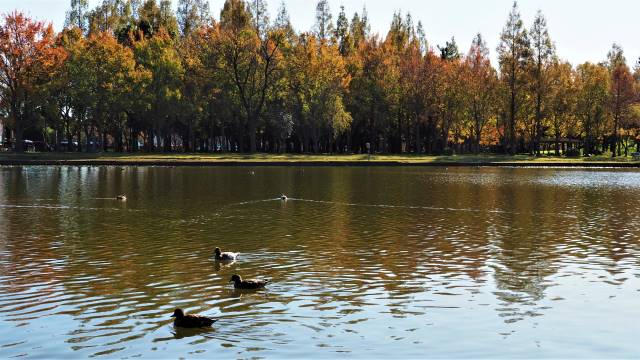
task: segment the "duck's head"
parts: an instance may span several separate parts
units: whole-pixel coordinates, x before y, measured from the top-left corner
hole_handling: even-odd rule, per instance
[[[240,276],[240,275],[235,274],[233,275],[232,275],[229,282],[235,282],[233,283],[239,282],[243,281],[242,280]]]
[[[184,317],[184,313],[182,309],[178,308],[176,310],[175,308],[173,315],[170,317],[180,318]]]
[[[219,256],[220,254],[221,256],[221,251],[219,247],[216,247],[214,251],[215,254]]]

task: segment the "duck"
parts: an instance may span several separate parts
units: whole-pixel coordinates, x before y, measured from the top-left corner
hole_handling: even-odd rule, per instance
[[[188,328],[195,328],[210,327],[215,322],[219,319],[214,319],[206,316],[191,314],[184,314],[183,310],[179,308],[176,308],[172,316],[170,316],[174,318],[173,324],[177,327]]]
[[[240,275],[234,274],[231,278],[229,282],[234,282],[234,288],[239,289],[257,289],[264,288],[269,282],[269,280],[257,280],[255,279],[243,280]]]
[[[279,198],[279,199],[283,201],[287,201],[288,199],[288,197],[286,195],[282,194],[281,194]]]
[[[122,201],[126,201],[127,199],[126,195],[122,194],[116,196],[116,200]]]
[[[214,251],[215,255],[215,260],[220,261],[235,261],[239,255],[239,253],[229,252],[221,252],[221,249],[217,246]]]

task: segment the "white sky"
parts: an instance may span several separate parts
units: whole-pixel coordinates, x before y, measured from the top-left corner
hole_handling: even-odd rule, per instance
[[[537,10],[541,9],[546,16],[552,39],[556,42],[559,57],[570,61],[575,65],[586,61],[597,62],[604,60],[613,42],[617,42],[624,48],[628,64],[633,67],[640,56],[640,0],[519,0],[519,6],[525,23],[529,28]],[[429,43],[433,46],[440,44],[455,36],[461,51],[465,54],[475,33],[481,32],[487,41],[494,58],[500,31],[504,25],[512,4],[511,0],[329,0],[335,21],[340,5],[344,5],[349,18],[366,4],[373,31],[384,35],[387,31],[394,11],[411,12],[415,22],[421,20],[425,27]],[[22,11],[39,20],[50,20],[58,30],[63,26],[65,13],[71,0],[0,0],[0,13],[7,13],[16,9]],[[297,31],[312,29],[316,0],[285,0],[293,24]],[[212,15],[217,16],[225,0],[210,0]],[[280,0],[268,0],[271,16],[275,16]],[[102,0],[89,0],[92,8]],[[175,7],[178,0],[173,0]]]

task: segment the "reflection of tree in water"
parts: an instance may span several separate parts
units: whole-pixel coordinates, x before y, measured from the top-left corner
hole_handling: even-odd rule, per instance
[[[326,194],[321,198],[329,200],[326,204],[307,204],[307,208],[315,206],[320,209],[318,215],[325,223],[298,229],[294,237],[311,240],[307,242],[311,247],[307,251],[312,254],[320,254],[312,265],[318,273],[327,273],[324,286],[331,289],[319,306],[346,300],[356,311],[376,299],[384,299],[390,304],[392,312],[400,315],[416,310],[417,300],[410,301],[412,295],[427,291],[446,292],[475,291],[479,283],[483,282],[488,240],[482,231],[478,232],[474,222],[487,223],[492,215],[482,211],[454,211],[443,209],[452,205],[445,202],[445,197],[460,197],[454,200],[466,208],[475,188],[464,189],[456,188],[433,192],[426,191],[423,184],[415,181],[415,175],[402,178],[391,187],[385,186],[386,177],[375,169],[365,169],[366,175],[359,171],[332,172],[334,180],[327,184]],[[393,207],[394,204],[428,203],[436,200],[436,205],[430,208]],[[450,285],[455,282],[462,285],[451,291]],[[388,205],[392,207],[374,207],[366,205]]]
[[[506,186],[502,189],[504,209],[507,209],[488,230],[491,234],[493,248],[491,262],[497,287],[496,296],[505,305],[500,311],[507,321],[516,321],[526,316],[539,315],[538,303],[544,299],[546,289],[554,284],[550,278],[563,269],[565,263],[583,263],[589,267],[584,272],[594,271],[590,267],[601,266],[613,276],[626,270],[619,265],[632,256],[630,249],[638,243],[629,228],[637,228],[638,219],[618,210],[620,204],[624,204],[627,195],[619,191],[605,191],[601,189],[581,188],[570,191],[553,189],[538,186],[526,192]],[[604,264],[598,264],[597,258],[610,259]],[[517,215],[530,210],[531,216]]]
[[[560,266],[557,261],[564,237],[570,218],[557,216],[553,213],[556,203],[563,200],[556,197],[564,195],[549,190],[543,191],[535,187],[530,191],[526,192],[512,186],[504,186],[500,192],[503,197],[501,202],[504,212],[497,214],[494,223],[486,229],[492,240],[492,254],[490,262],[497,289],[494,294],[502,304],[498,310],[506,322],[513,322],[529,316],[542,315],[537,305],[545,296],[545,291],[551,284],[547,279],[558,271]]]
[[[320,331],[337,323],[366,321],[366,307],[383,304],[392,316],[402,317],[425,312],[422,301],[429,300],[431,305],[445,305],[455,295],[469,296],[495,281],[498,313],[508,322],[543,313],[539,306],[555,276],[568,263],[603,259],[601,266],[618,282],[626,281],[619,275],[633,259],[639,241],[633,232],[640,224],[632,212],[619,212],[620,204],[630,203],[623,191],[572,191],[523,186],[513,181],[504,186],[477,185],[471,182],[451,182],[431,183],[422,181],[411,169],[389,175],[380,169],[268,169],[249,176],[241,169],[222,176],[209,176],[209,170],[197,169],[183,172],[173,169],[133,170],[53,168],[44,176],[27,180],[21,171],[0,172],[0,197],[7,197],[1,189],[11,189],[12,196],[50,199],[50,203],[93,204],[102,210],[59,210],[0,209],[2,252],[0,256],[0,274],[9,275],[13,286],[1,288],[2,293],[38,292],[42,299],[58,300],[59,307],[30,315],[65,314],[79,327],[67,337],[74,346],[88,346],[102,333],[112,335],[114,344],[170,324],[169,316],[177,304],[191,312],[234,317],[233,331],[254,335],[278,321],[303,314],[295,320]],[[222,207],[226,198],[237,202],[239,194],[230,194],[229,188],[242,189],[242,200],[261,199],[291,189],[291,195],[327,202],[262,202],[247,206]],[[236,293],[227,282],[232,272],[248,277],[268,277],[275,281],[264,292]],[[215,245],[243,253],[237,263],[219,266],[211,260]],[[132,191],[127,204],[101,202],[90,197],[119,193],[121,189],[141,189],[140,195]],[[14,319],[8,307],[0,309]]]

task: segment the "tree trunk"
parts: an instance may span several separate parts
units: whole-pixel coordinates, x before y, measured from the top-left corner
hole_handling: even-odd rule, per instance
[[[420,128],[419,115],[416,119],[416,132],[415,137],[416,137],[415,141],[415,145],[416,147],[415,152],[416,154],[420,154],[421,153],[422,145],[420,132]]]
[[[255,153],[257,149],[256,144],[256,126],[253,120],[250,120],[248,125],[249,139],[250,144],[249,151],[251,153]]]
[[[24,151],[23,136],[23,131],[24,131],[23,127],[22,122],[16,119],[15,124],[16,122],[15,131],[15,152],[18,153],[23,153]]]

